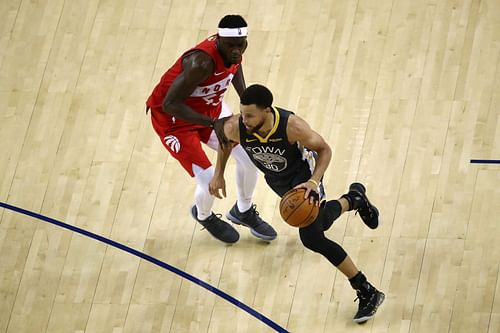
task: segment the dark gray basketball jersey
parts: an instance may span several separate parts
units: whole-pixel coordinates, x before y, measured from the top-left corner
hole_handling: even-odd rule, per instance
[[[296,174],[304,174],[306,180],[308,179],[314,166],[310,164],[314,160],[312,152],[305,150],[296,143],[290,145],[286,131],[289,116],[294,113],[280,108],[273,108],[275,121],[273,127],[267,136],[263,138],[256,134],[248,134],[241,118],[239,122],[240,136],[240,143],[252,161],[265,175],[267,180],[271,180],[275,181],[296,178]]]

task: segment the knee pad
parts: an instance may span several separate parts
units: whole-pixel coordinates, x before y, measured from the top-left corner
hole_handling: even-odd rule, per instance
[[[338,200],[331,200],[326,202],[324,200],[321,205],[320,210],[318,217],[319,222],[323,227],[324,232],[329,229],[337,218],[341,215],[341,211],[342,207]]]
[[[324,233],[318,227],[319,225],[315,223],[315,224],[308,227],[299,229],[300,238],[303,245],[307,248],[315,252],[322,252],[324,245],[328,240],[324,235]]]
[[[309,249],[313,251],[321,254],[329,260],[334,266],[338,266],[344,261],[347,256],[347,254],[343,248],[340,245],[324,236],[323,231],[319,232],[314,229],[303,228],[299,229],[300,233],[300,238],[304,246]]]

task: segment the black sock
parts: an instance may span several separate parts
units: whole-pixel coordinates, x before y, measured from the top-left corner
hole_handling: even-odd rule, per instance
[[[344,194],[340,197],[346,199],[348,201],[349,207],[348,211],[349,211],[353,210],[353,200],[349,194],[349,193],[345,194]]]
[[[359,271],[353,278],[349,279],[350,285],[351,283],[352,288],[358,291],[363,295],[368,295],[372,292],[374,288],[367,280],[366,276],[360,271]]]

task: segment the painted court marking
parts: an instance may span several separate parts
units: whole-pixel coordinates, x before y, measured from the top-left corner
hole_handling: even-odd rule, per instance
[[[289,333],[288,331],[279,325],[235,298],[215,287],[177,268],[159,260],[142,252],[136,250],[125,245],[104,237],[77,227],[54,219],[46,216],[1,202],[0,203],[0,207],[50,223],[99,241],[129,253],[174,273],[208,290],[250,314],[276,331],[282,333]]]
[[[482,159],[471,159],[470,162],[472,164],[500,164],[500,160],[496,160]]]

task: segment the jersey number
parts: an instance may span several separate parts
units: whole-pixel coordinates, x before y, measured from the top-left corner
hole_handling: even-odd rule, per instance
[[[220,104],[223,98],[224,94],[220,94],[220,95],[214,93],[203,97],[203,98],[207,105],[209,105],[216,106]]]

